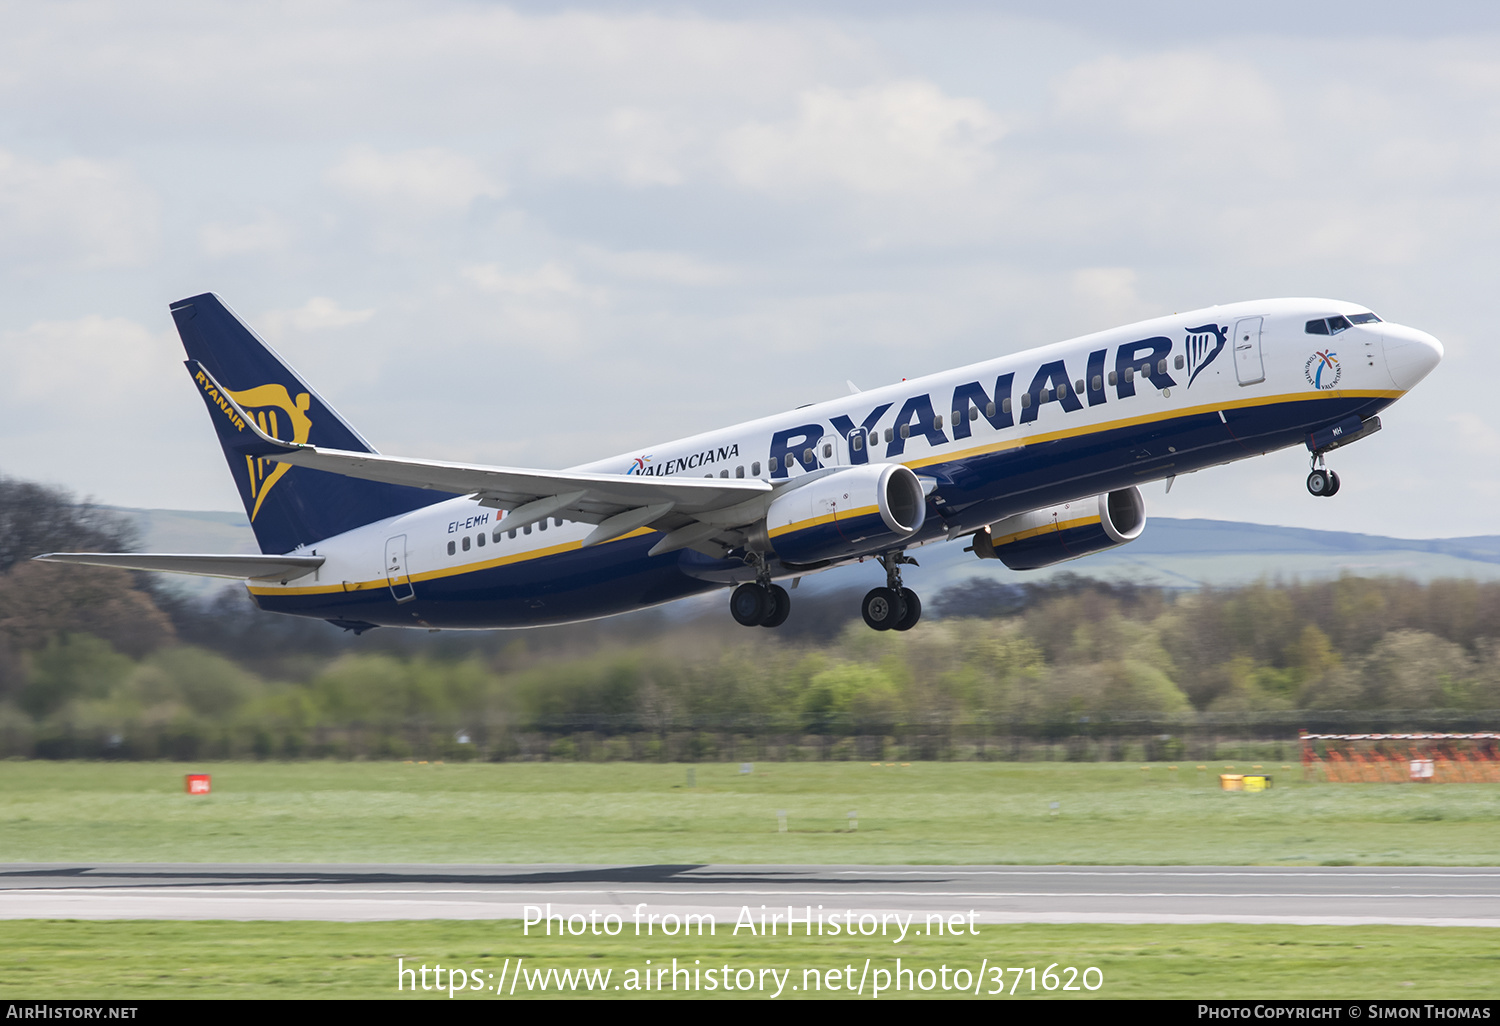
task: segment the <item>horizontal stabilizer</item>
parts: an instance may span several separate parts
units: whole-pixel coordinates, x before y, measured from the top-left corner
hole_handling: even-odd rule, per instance
[[[175,572],[204,576],[249,580],[273,580],[288,581],[302,577],[313,572],[324,563],[326,557],[313,555],[174,554],[148,553],[83,553],[47,553],[33,558],[44,561],[101,566],[135,570]]]

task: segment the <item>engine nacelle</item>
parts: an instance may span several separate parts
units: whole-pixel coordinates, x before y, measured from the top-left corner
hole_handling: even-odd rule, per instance
[[[877,464],[842,468],[785,492],[772,501],[766,519],[767,534],[777,556],[784,562],[804,564],[895,549],[916,534],[925,523],[926,501],[922,485],[912,470],[900,464]]]
[[[1139,537],[1146,522],[1144,501],[1138,489],[1131,487],[1092,498],[1017,515],[991,525],[975,534],[973,549],[977,557],[999,559],[1012,570],[1037,569],[1122,545]]]

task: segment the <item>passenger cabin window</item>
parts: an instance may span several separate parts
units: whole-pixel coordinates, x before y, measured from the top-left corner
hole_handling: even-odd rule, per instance
[[[476,537],[476,542],[477,546],[482,547],[486,546],[487,538],[481,531]]]
[[[979,414],[978,408],[975,406],[970,406],[968,412],[968,419],[972,422],[977,421]],[[989,403],[988,408],[990,411],[990,416],[993,416],[993,403]]]
[[[902,425],[899,430],[900,436],[904,439],[910,438],[910,429],[908,425]]]
[[[1030,392],[1026,392],[1021,394],[1021,403],[1022,409],[1028,409],[1033,404]]]
[[[1012,400],[1007,397],[1002,402],[1002,408],[1005,413],[1012,413]],[[994,415],[993,408],[994,404],[991,403],[987,405],[988,416],[993,417]]]
[[[934,430],[941,430],[943,425],[943,419],[941,415],[937,415],[934,417],[933,426]]]
[[[850,440],[851,449],[856,452],[864,450],[864,437],[860,434],[853,434]]]
[[[463,536],[461,546],[462,550],[468,552],[471,548],[471,540],[469,536]]]
[[[1180,354],[1174,357],[1174,365],[1175,369],[1182,370],[1184,367],[1184,357]]]
[[[556,527],[560,528],[564,526],[563,520],[559,518],[554,518],[553,522]]]
[[[523,526],[522,531],[525,535],[530,535],[532,532],[532,524],[528,524]]]
[[[492,541],[498,544],[501,540],[503,533],[503,529],[497,526],[493,531],[492,536]]]
[[[737,479],[741,479],[745,477],[745,468],[742,466],[736,466],[735,476]]]
[[[768,467],[769,465],[769,472],[775,474],[778,470],[778,458],[773,456],[769,458]]]
[[[515,539],[517,535],[517,529],[510,529],[508,532],[508,537],[511,539]]]
[[[757,461],[752,464],[751,473],[753,477],[759,477],[761,472],[761,464]],[[774,472],[775,467],[773,459],[772,465],[772,469]]]
[[[722,479],[727,479],[729,476],[729,472],[727,468],[720,471],[719,477]]]
[[[455,554],[456,550],[456,545],[454,541],[450,540],[447,544],[447,553],[451,556]]]
[[[889,443],[893,440],[894,434],[891,428],[884,429],[884,442]]]
[[[1108,382],[1110,386],[1115,386],[1118,381],[1118,375],[1116,371],[1110,371],[1108,374]]]
[[[543,531],[547,530],[549,525],[549,521],[544,518],[539,522],[537,526],[539,531]]]

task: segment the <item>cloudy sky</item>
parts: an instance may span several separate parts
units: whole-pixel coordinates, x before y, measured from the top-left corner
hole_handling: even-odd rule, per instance
[[[428,1],[417,3],[0,3],[0,471],[130,507],[239,508],[170,322],[170,301],[214,290],[262,332],[383,452],[523,466],[561,467],[844,393],[846,377],[866,388],[1170,311],[1274,295],[1336,296],[1436,334],[1449,354],[1436,373],[1385,416],[1386,432],[1336,455],[1344,489],[1331,501],[1305,495],[1306,454],[1289,451],[1147,489],[1149,512],[1413,536],[1500,533],[1499,351],[1488,340],[1500,261],[1500,9],[1493,5],[1263,4],[1227,15],[1181,3],[516,5]]]

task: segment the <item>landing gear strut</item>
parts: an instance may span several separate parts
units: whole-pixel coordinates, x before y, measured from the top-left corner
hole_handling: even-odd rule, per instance
[[[899,566],[904,563],[917,565],[916,560],[898,552],[877,557],[887,572],[887,587],[873,589],[865,595],[861,605],[862,616],[868,626],[876,630],[910,630],[921,617],[921,600],[915,592],[902,586]]]
[[[1340,487],[1340,480],[1337,474],[1323,466],[1324,460],[1322,453],[1313,455],[1313,468],[1306,480],[1306,486],[1310,494],[1319,497],[1330,497],[1337,493]]]
[[[784,588],[771,583],[769,569],[763,557],[757,553],[750,553],[746,559],[757,567],[757,581],[739,586],[732,594],[730,602],[731,614],[738,624],[751,627],[758,626],[774,628],[785,622],[790,613],[790,596]]]

